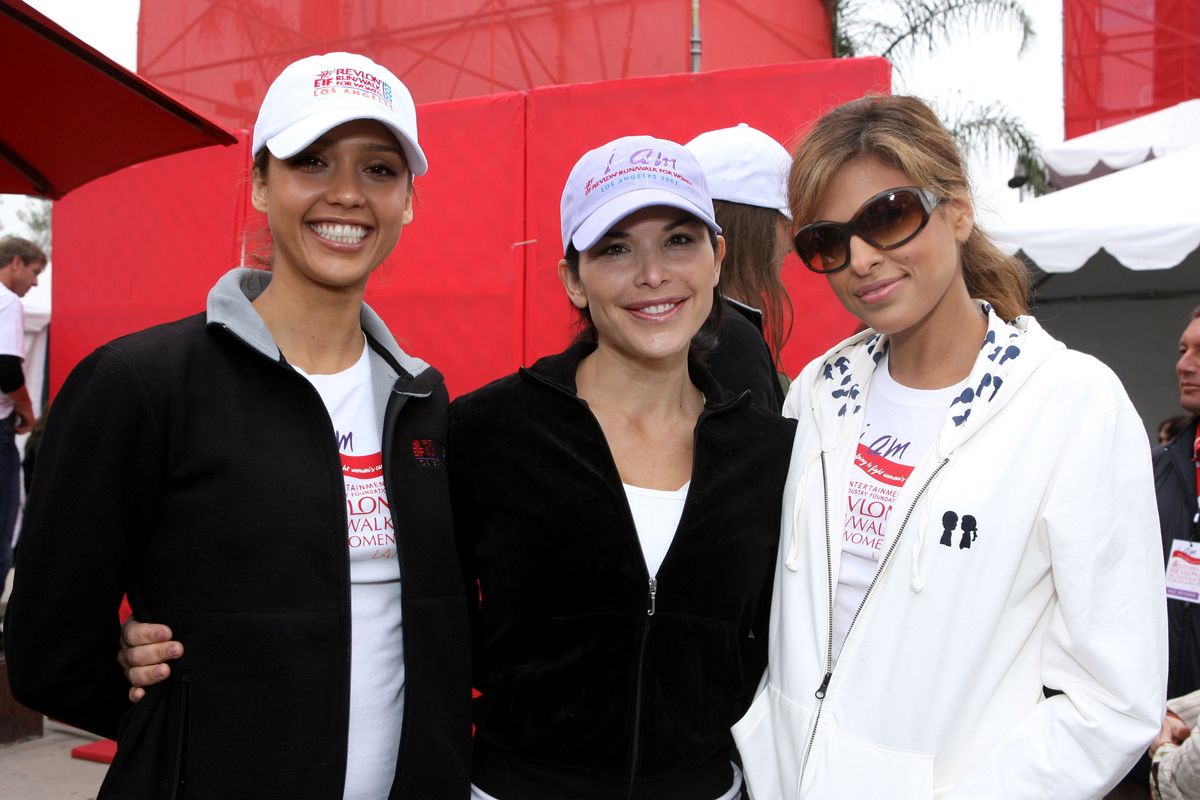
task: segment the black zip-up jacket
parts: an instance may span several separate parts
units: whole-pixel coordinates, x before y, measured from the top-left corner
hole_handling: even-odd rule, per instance
[[[697,365],[691,377],[707,398],[695,430],[692,478],[682,518],[654,584],[650,578],[619,475],[600,425],[576,392],[575,369],[592,346],[578,345],[460,398],[451,405],[451,484],[464,578],[480,600],[474,610],[475,682],[482,695],[476,702],[474,781],[498,800],[606,800],[610,798],[715,799],[731,787],[734,750],[729,728],[746,710],[766,664],[766,634],[784,483],[796,424],[752,404],[747,391],[731,397]]]
[[[351,620],[344,484],[333,427],[316,389],[285,362],[249,302],[269,281],[265,273],[239,269],[222,279],[209,297],[209,312],[121,338],[100,348],[72,371],[49,414],[26,518],[5,634],[11,686],[19,702],[119,742],[118,754],[101,789],[100,798],[287,798],[342,798],[346,765]],[[468,616],[454,544],[444,460],[447,396],[440,374],[402,353],[375,314],[363,308],[381,424],[386,488],[395,520],[401,582],[406,685],[403,730],[391,798],[465,800],[469,794],[470,698]],[[168,624],[186,649],[167,680],[134,706],[127,699],[128,685],[115,659],[119,638],[117,609],[126,592],[137,619]]]
[[[704,364],[710,374],[725,388],[735,394],[749,388],[754,403],[779,414],[784,400],[784,390],[762,331],[763,317],[761,311],[726,297],[725,307],[720,319],[717,341],[713,349],[704,355]]]
[[[1186,429],[1180,432],[1172,442],[1155,450],[1152,458],[1165,564],[1174,540],[1195,540],[1200,533],[1200,528],[1192,523],[1197,510],[1196,465],[1192,460],[1193,443],[1196,435],[1197,420],[1193,419]],[[1167,601],[1169,648],[1168,697],[1177,697],[1200,688],[1200,605],[1169,597]]]

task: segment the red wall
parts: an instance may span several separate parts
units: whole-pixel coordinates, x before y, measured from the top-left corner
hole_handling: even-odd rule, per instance
[[[564,346],[573,315],[554,271],[561,254],[558,209],[562,186],[572,164],[585,151],[621,134],[648,133],[684,141],[705,130],[745,121],[787,142],[821,111],[871,90],[888,91],[891,67],[881,59],[824,61],[565,86],[422,105],[419,109],[420,136],[432,168],[418,181],[415,217],[391,258],[372,277],[367,297],[409,351],[435,364],[445,374],[453,396]],[[245,228],[262,228],[261,218],[247,203],[248,144],[244,139],[237,147],[196,151],[149,162],[95,181],[60,200],[54,216],[54,324],[51,345],[51,387],[56,390],[71,367],[95,347],[116,336],[202,310],[210,284],[239,260]],[[841,309],[824,283],[790,257],[783,269],[796,306],[796,324],[783,360],[790,373],[854,329],[856,322]]]
[[[430,102],[557,85],[691,71],[692,2],[683,0],[425,0],[402,3],[357,0],[141,0],[138,36],[138,73],[207,116],[232,128],[251,128],[269,81],[295,58],[342,49],[362,53],[389,67],[410,89],[418,102]],[[829,26],[822,0],[706,0],[701,5],[702,67],[710,70],[830,57]]]

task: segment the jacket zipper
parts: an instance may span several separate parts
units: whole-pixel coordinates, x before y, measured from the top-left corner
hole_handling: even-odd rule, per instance
[[[829,623],[826,654],[826,670],[821,683],[814,694],[818,702],[813,724],[802,761],[798,786],[802,783],[819,724],[824,701],[827,696],[833,672],[832,653],[833,601],[833,583],[831,553],[831,535],[829,521],[829,496],[825,457],[823,450],[821,457],[825,518]],[[916,506],[934,479],[949,462],[948,456],[942,460],[929,476],[916,494],[886,552],[849,624],[842,645],[843,650],[858,618],[897,546]]]
[[[642,709],[644,664],[645,652],[653,618],[656,613],[658,582],[656,576],[648,576],[646,617],[638,650],[633,712],[634,718],[628,791],[626,796],[632,800],[636,790],[636,777],[639,764],[640,736]],[[561,385],[527,368],[521,368],[521,374],[542,385],[576,402],[585,409],[603,436],[603,431],[585,401]],[[729,398],[725,404],[704,407],[697,420],[693,436],[693,475],[695,472],[695,454],[699,452],[697,442],[701,426],[709,417],[732,407],[742,395]],[[619,474],[610,447],[608,450],[614,473]],[[630,514],[629,523],[636,539],[636,530]],[[685,503],[684,515],[688,513]]]
[[[186,753],[188,745],[188,730],[190,710],[190,675],[185,675],[180,676],[180,691],[179,730],[176,745],[176,754],[171,796],[172,800],[183,800],[186,796],[187,775],[186,777],[187,764]]]
[[[351,604],[351,559],[347,535],[349,528],[349,515],[339,452],[336,445],[337,433],[328,410],[315,386],[281,359],[277,364],[288,369],[307,386],[311,393],[310,397],[314,396],[322,413],[331,441],[335,443],[334,451],[336,470],[336,482],[342,521],[341,534],[344,559],[345,596],[347,600],[347,639],[345,657],[345,697],[347,701],[345,725],[341,729],[343,757],[340,783],[344,786],[349,752],[349,742],[348,737],[350,702],[350,677],[352,668],[353,616]]]
[[[627,798],[632,799],[635,793],[637,769],[639,764],[641,708],[642,702],[642,689],[645,651],[652,618],[656,611],[657,577],[651,576],[648,580],[648,595],[647,618],[644,622],[638,657],[636,677],[634,726],[632,740],[632,752],[629,783]]]
[[[831,540],[829,532],[829,503],[828,480],[825,453],[822,449],[820,456],[824,505],[824,524],[826,535],[828,625],[825,672],[822,682],[815,694],[818,702],[813,724],[801,764],[800,777],[801,783],[810,756],[823,707],[823,703],[832,674],[833,583],[832,576]]]
[[[389,471],[386,464],[390,459],[387,432],[390,426],[394,432],[394,424],[409,395],[393,390],[385,407],[384,422],[381,440],[381,460],[384,464],[384,480],[385,490],[390,496]],[[345,661],[347,712],[343,740],[342,785],[345,781],[345,771],[348,760],[348,735],[350,692],[350,676],[352,667],[353,613],[350,607],[347,620],[347,643]],[[349,515],[345,491],[344,478],[340,471],[340,451],[336,459],[338,477],[336,481],[341,499],[340,503],[343,535],[349,534]],[[349,543],[347,538],[344,542],[345,586],[348,605],[351,600],[351,589],[352,571]],[[324,417],[328,422],[328,429],[336,443],[336,429],[319,393],[309,381],[304,378],[304,383],[316,396]],[[252,351],[301,377],[281,355],[278,360],[247,344]],[[245,341],[225,323],[219,323],[219,327],[238,341]],[[400,555],[399,540],[397,540],[397,560],[403,588],[403,560]],[[408,705],[406,704],[402,722],[401,745],[404,740],[404,730],[406,726]],[[393,401],[398,395],[401,400],[393,412]],[[371,348],[371,338],[367,336],[366,347]],[[406,636],[408,628],[402,628],[402,636]],[[399,752],[396,760],[399,766]]]

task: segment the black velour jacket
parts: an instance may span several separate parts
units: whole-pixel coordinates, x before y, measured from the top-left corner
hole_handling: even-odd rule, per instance
[[[5,632],[11,685],[19,702],[119,742],[118,753],[100,793],[100,798],[257,798],[337,800],[343,796],[350,678],[350,595],[343,477],[332,424],[316,389],[279,357],[272,358],[223,326],[199,315],[115,340],[83,360],[66,381],[50,413],[34,477]],[[453,542],[447,476],[439,451],[446,440],[446,389],[433,368],[410,374],[367,326],[374,366],[380,355],[395,373],[382,426],[386,485],[396,523],[401,579],[406,687],[403,733],[392,797],[464,800],[469,796],[470,689],[467,609]],[[115,659],[119,638],[117,609],[126,591],[137,619],[168,624],[186,649],[169,678],[131,706],[126,681]]]
[[[473,612],[476,699],[474,783],[499,800],[645,798],[660,800],[716,798],[730,788],[735,754],[729,728],[746,710],[766,664],[767,625],[784,487],[795,424],[752,404],[747,391],[731,397],[699,366],[692,367],[692,380],[706,396],[706,407],[696,426],[692,478],[683,514],[653,590],[619,475],[599,423],[576,393],[575,371],[593,345],[580,344],[456,400],[451,407],[451,482],[456,530],[468,593],[481,598]]]

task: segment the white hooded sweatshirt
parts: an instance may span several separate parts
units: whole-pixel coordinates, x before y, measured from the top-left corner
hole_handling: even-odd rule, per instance
[[[783,412],[799,419],[783,512],[782,537],[771,618],[768,672],[757,698],[733,730],[753,800],[900,800],[936,798],[1062,799],[1099,797],[1125,774],[1159,729],[1165,701],[1166,641],[1164,577],[1148,442],[1141,422],[1114,373],[1094,358],[1065,348],[1028,316],[1006,324],[983,303],[990,320],[985,342],[964,390],[951,405],[934,445],[914,470],[895,501],[889,544],[835,665],[831,653],[831,604],[837,581],[848,484],[874,368],[888,347],[888,339],[870,330],[852,337],[809,365],[791,388]],[[943,513],[974,516],[978,533],[968,549],[940,546]],[[1061,692],[1047,699],[1042,687]]]

